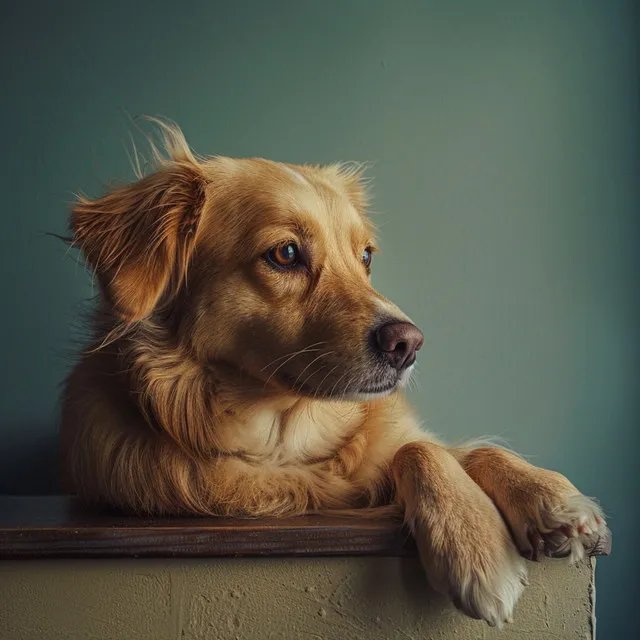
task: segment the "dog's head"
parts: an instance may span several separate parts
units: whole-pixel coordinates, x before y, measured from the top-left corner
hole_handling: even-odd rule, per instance
[[[169,155],[154,173],[93,201],[81,198],[72,212],[71,223],[75,238],[98,277],[105,300],[125,323],[160,322],[202,362],[232,366],[263,386],[316,397],[372,398],[388,394],[406,382],[424,337],[398,308],[374,290],[369,278],[374,247],[374,231],[365,214],[366,197],[359,170],[343,166],[295,166],[258,159],[198,158],[191,152],[177,127],[163,126]]]

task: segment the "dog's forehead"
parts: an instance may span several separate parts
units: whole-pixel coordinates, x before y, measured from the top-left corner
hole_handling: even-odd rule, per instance
[[[354,236],[362,236],[363,242],[370,234],[370,228],[366,220],[351,200],[344,180],[339,174],[327,167],[306,165],[296,165],[260,159],[245,159],[226,164],[227,174],[233,185],[232,190],[242,192],[242,202],[249,203],[258,226],[299,221],[306,221],[324,234],[347,240]]]
[[[369,224],[362,212],[360,212],[351,198],[347,185],[343,177],[330,167],[279,165],[290,176],[294,187],[291,193],[298,201],[299,206],[324,225],[328,225],[341,232],[351,227],[357,232],[361,231],[366,236],[369,232]]]
[[[281,168],[299,184],[305,186],[311,186],[310,183],[298,169],[288,165],[282,163]]]
[[[282,197],[288,202],[283,208],[285,218],[289,211],[296,217],[313,221],[315,229],[335,242],[358,243],[368,241],[370,234],[369,229],[364,218],[352,202],[341,178],[319,168],[281,165],[282,170],[291,177],[291,185],[282,193],[278,192],[277,197]]]

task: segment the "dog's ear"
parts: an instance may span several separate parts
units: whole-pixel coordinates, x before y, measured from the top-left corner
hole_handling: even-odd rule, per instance
[[[95,272],[105,293],[119,315],[125,320],[131,322],[146,318],[164,300],[176,294],[185,276],[188,263],[194,249],[205,199],[205,179],[199,163],[189,151],[163,162],[156,172],[132,184],[116,189],[97,200],[79,199],[72,211],[71,224],[75,243],[82,249],[90,266]]]

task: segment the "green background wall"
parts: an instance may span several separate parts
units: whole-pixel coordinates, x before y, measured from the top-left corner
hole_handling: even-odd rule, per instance
[[[413,317],[427,335],[414,399],[429,428],[451,439],[497,433],[535,462],[565,472],[585,493],[600,496],[615,531],[614,555],[598,564],[599,638],[638,638],[636,529],[640,525],[637,457],[640,453],[638,246],[640,227],[637,12],[632,1],[508,0],[501,2],[316,1],[280,2],[85,2],[4,3],[0,32],[3,230],[0,235],[2,368],[0,372],[0,492],[55,492],[56,397],[74,347],[72,326],[91,291],[90,281],[71,253],[43,232],[64,232],[68,200],[76,189],[97,195],[105,181],[131,177],[126,153],[128,121],[125,114],[159,114],[176,119],[197,151],[239,156],[258,155],[297,163],[349,159],[373,161],[376,220],[381,225],[383,254],[375,258],[374,283]]]

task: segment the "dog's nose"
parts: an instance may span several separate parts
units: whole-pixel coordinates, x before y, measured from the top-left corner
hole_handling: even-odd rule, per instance
[[[380,326],[375,332],[376,344],[378,350],[388,361],[390,365],[399,371],[407,368],[415,362],[416,357],[416,353],[423,345],[424,337],[421,331],[414,325],[408,322],[396,322]]]

